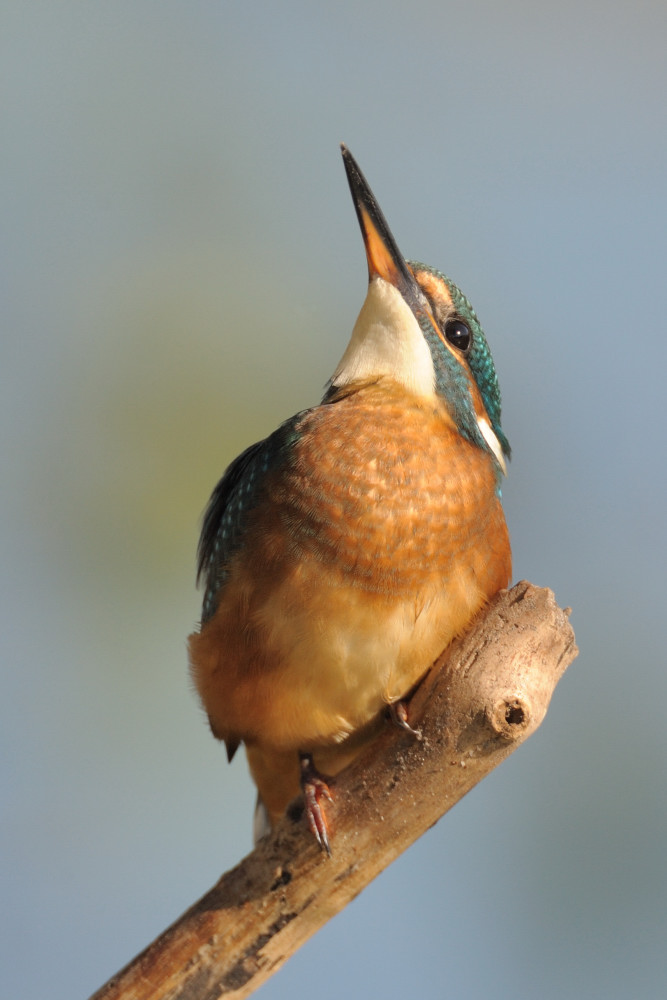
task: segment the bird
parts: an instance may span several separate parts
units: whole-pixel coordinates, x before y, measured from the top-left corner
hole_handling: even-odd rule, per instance
[[[214,489],[204,515],[198,550],[198,581],[204,590],[201,622],[188,640],[190,672],[214,736],[225,743],[229,761],[242,743],[258,793],[254,828],[256,841],[276,825],[289,806],[302,793],[308,823],[321,848],[330,855],[336,777],[378,733],[388,716],[411,732],[408,698],[441,653],[496,593],[510,584],[511,545],[501,500],[501,484],[511,449],[501,427],[501,398],[495,367],[482,327],[468,299],[441,270],[403,257],[376,199],[351,152],[341,144],[344,167],[364,244],[368,273],[367,293],[347,345],[318,405],[297,413],[233,460]]]

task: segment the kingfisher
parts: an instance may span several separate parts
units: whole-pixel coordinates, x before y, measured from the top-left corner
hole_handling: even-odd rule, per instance
[[[229,760],[243,742],[258,795],[255,840],[275,825],[293,800],[303,793],[308,823],[322,849],[329,853],[334,779],[376,735],[388,716],[411,731],[407,699],[442,651],[511,576],[511,550],[499,489],[511,450],[501,427],[500,391],[490,349],[473,308],[459,288],[439,270],[403,257],[367,182],[348,148],[341,151],[368,264],[368,290],[349,342],[319,404],[298,413],[231,462],[213,492],[204,516],[198,551],[198,580],[205,589],[200,627],[189,637],[190,670],[214,735],[225,743]]]

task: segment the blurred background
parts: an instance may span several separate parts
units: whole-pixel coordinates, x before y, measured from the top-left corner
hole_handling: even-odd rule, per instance
[[[560,685],[541,731],[314,938],[260,993],[267,1000],[312,995],[533,998],[659,998],[667,985],[667,755],[664,588],[666,476],[665,333],[667,7],[662,0],[529,2],[295,2],[9,3],[2,4],[1,455],[2,813],[2,993],[9,997],[83,998],[100,986],[249,850],[253,791],[241,753],[231,766],[210,734],[187,677],[185,641],[199,615],[194,562],[201,510],[228,460],[292,413],[316,402],[345,345],[367,287],[364,253],[337,146],[344,139],[364,169],[404,253],[445,269],[471,297],[492,345],[504,397],[503,424],[515,452],[504,493],[518,578],[550,586],[572,615],[581,654]]]

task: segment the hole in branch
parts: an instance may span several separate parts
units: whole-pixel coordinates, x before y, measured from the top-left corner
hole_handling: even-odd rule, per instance
[[[523,725],[525,718],[524,708],[519,703],[513,703],[511,704],[507,704],[505,714],[505,720],[510,725]]]

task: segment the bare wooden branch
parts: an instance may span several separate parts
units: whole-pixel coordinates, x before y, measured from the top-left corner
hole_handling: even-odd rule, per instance
[[[333,858],[327,858],[317,847],[296,807],[275,831],[133,961],[95,994],[93,1000],[210,1000],[220,997],[245,998],[286,961],[311,935],[355,897],[378,874],[541,725],[558,678],[577,654],[573,631],[550,591],[522,582],[497,597],[465,635],[453,643],[417,691],[410,705],[410,721],[424,732],[421,741],[389,725],[367,752],[336,779],[334,805],[327,808],[333,832]]]

